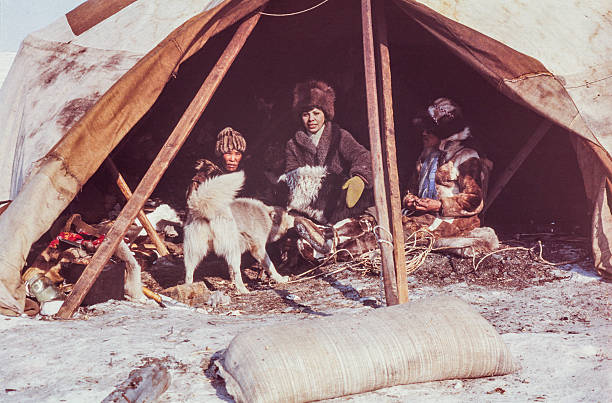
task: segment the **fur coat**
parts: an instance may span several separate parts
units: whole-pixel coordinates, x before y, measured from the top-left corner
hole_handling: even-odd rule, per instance
[[[471,136],[469,128],[465,129],[443,140],[440,144],[439,148],[441,152],[435,177],[435,184],[438,198],[442,204],[440,212],[436,214],[430,213],[403,217],[404,229],[406,233],[411,233],[420,228],[426,228],[432,232],[438,237],[459,236],[468,232],[480,226],[480,221],[477,215],[482,211],[484,202],[484,189],[488,179],[489,161],[484,162],[476,151],[469,147],[467,143]],[[417,164],[417,172],[420,168],[420,158]]]
[[[334,123],[327,121],[317,147],[313,143],[308,134],[302,130],[298,130],[292,139],[287,142],[286,149],[286,164],[285,169],[286,173],[307,165],[312,166],[321,166],[325,165],[329,173],[342,176],[345,180],[356,175],[360,176],[364,181],[367,189],[372,187],[372,173],[370,152],[353,138],[349,132],[340,128]],[[328,156],[332,142],[332,126],[336,126],[340,136],[338,146],[333,155]]]

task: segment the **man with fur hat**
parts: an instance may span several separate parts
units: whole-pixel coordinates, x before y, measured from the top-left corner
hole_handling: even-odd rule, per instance
[[[193,178],[187,192],[187,198],[201,183],[210,178],[239,170],[243,154],[246,150],[246,142],[241,133],[231,127],[226,127],[218,133],[215,149],[215,154],[218,160],[216,163],[206,159],[201,159],[196,162],[195,168],[197,172]]]
[[[403,225],[406,234],[410,234],[420,229],[426,229],[434,234],[436,239],[454,237],[479,237],[483,234],[491,243],[490,247],[495,247],[497,240],[495,234],[485,234],[485,228],[479,229],[480,225],[478,214],[482,211],[488,174],[493,165],[490,160],[482,158],[474,148],[470,128],[465,122],[461,108],[453,101],[447,98],[437,98],[427,109],[427,114],[414,119],[413,124],[422,131],[424,149],[417,161],[416,171],[418,178],[415,185],[403,198],[402,203],[404,208]],[[442,241],[445,246],[452,246],[452,242]],[[464,239],[460,244],[467,244]],[[443,246],[438,240],[438,246]]]

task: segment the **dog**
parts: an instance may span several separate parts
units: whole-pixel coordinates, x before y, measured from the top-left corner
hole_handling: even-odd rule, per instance
[[[249,293],[243,282],[240,270],[241,256],[247,250],[263,267],[271,278],[280,284],[288,281],[288,277],[280,275],[266,252],[266,243],[278,240],[294,225],[293,218],[283,208],[267,206],[263,202],[249,198],[235,198],[244,184],[244,173],[241,171],[233,173],[217,176],[207,180],[191,193],[187,200],[187,217],[184,229],[185,284],[193,283],[193,277],[196,267],[211,250],[226,260],[229,269],[230,279],[240,294]]]

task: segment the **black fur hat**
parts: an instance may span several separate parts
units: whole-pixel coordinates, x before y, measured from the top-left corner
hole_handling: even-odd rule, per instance
[[[462,130],[466,127],[466,122],[464,119],[462,110],[456,102],[448,98],[443,97],[435,100],[427,109],[429,115],[435,123],[434,132],[439,138],[444,139]]]
[[[330,121],[333,120],[335,112],[334,108],[335,98],[335,93],[332,87],[324,82],[316,80],[310,80],[305,82],[299,83],[295,86],[293,94],[293,111],[298,116],[314,107],[321,109],[324,112],[326,120]]]

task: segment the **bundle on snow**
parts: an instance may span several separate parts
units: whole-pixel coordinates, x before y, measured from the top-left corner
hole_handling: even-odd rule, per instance
[[[301,402],[325,399],[374,390],[395,385],[446,379],[483,377],[508,374],[516,370],[509,350],[493,327],[468,304],[452,297],[439,297],[374,310],[252,329],[240,334],[233,339],[217,365],[221,376],[225,379],[228,392],[239,402]]]

